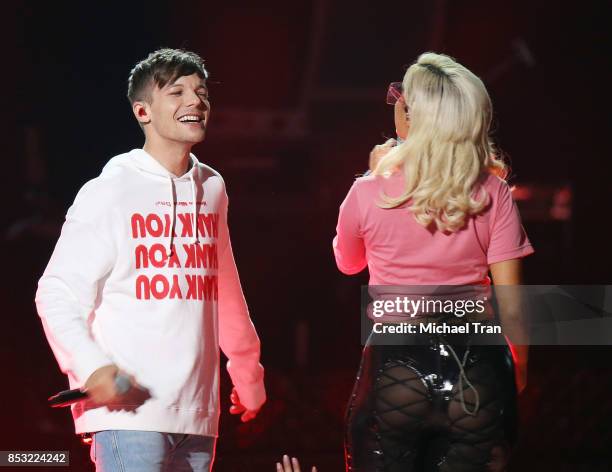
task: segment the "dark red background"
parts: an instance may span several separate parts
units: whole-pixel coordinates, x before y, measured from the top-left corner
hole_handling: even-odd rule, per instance
[[[89,2],[15,2],[3,6],[1,76],[3,167],[1,191],[3,206],[2,360],[4,367],[0,416],[0,449],[70,449],[74,470],[91,470],[86,451],[74,437],[68,412],[48,409],[44,399],[67,385],[45,341],[33,303],[35,289],[59,233],[64,214],[82,183],[96,176],[111,156],[142,145],[143,138],[125,99],[127,75],[132,65],[160,46],[185,47],[202,54],[211,73],[212,119],[207,140],[195,150],[199,158],[225,175],[231,202],[230,222],[237,261],[251,312],[261,337],[270,399],[257,421],[243,426],[227,414],[223,415],[216,467],[219,471],[273,470],[274,462],[285,451],[324,471],[342,470],[342,414],[359,361],[359,289],[368,276],[348,278],[336,271],[330,247],[338,208],[355,174],[364,170],[371,147],[393,133],[392,110],[383,103],[387,83],[401,79],[406,66],[427,49],[452,55],[484,79],[495,105],[494,138],[513,166],[512,184],[571,188],[573,196],[572,218],[562,223],[534,216],[523,221],[538,253],[526,261],[526,283],[610,283],[609,217],[610,202],[607,99],[609,78],[607,20],[601,1],[557,2],[420,1],[409,2],[323,1],[310,2],[202,2],[124,2],[119,6],[92,7]],[[522,433],[512,470],[608,470],[612,426],[610,347],[539,347],[532,350],[529,387],[521,399]],[[303,110],[296,137],[273,132],[284,124],[280,117],[256,136],[246,136],[249,120],[265,118],[272,110],[291,111]],[[517,39],[527,46],[536,61],[531,65],[513,59]],[[296,333],[307,327],[306,351],[296,354]],[[224,373],[223,400],[227,410],[228,378]],[[249,117],[231,118],[232,109]]]

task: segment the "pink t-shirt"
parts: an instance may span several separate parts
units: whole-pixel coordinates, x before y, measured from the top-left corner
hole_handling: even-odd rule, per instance
[[[356,179],[340,208],[339,218],[333,245],[337,266],[344,274],[356,274],[368,266],[370,274],[370,285],[466,285],[489,284],[488,266],[493,263],[527,256],[534,251],[521,224],[519,213],[507,183],[496,176],[488,175],[483,179],[483,184],[490,197],[490,204],[483,213],[469,219],[467,225],[456,233],[444,233],[426,228],[419,224],[405,204],[395,209],[381,209],[377,204],[383,191],[390,196],[398,196],[402,193],[405,183],[403,174],[397,172],[388,178],[377,176],[367,176]]]

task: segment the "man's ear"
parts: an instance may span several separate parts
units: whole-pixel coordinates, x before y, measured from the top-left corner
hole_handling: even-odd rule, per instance
[[[132,105],[132,109],[135,116],[141,126],[150,123],[151,119],[151,112],[150,107],[148,103],[144,101],[135,101]]]

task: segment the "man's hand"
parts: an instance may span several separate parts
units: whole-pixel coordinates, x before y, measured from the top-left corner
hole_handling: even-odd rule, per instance
[[[117,391],[115,383],[115,379],[120,370],[116,365],[111,364],[98,369],[91,374],[85,383],[84,388],[92,401],[97,404],[106,404],[111,403],[120,396]]]
[[[369,161],[369,166],[370,172],[374,170],[378,164],[381,158],[385,156],[393,147],[397,145],[397,141],[394,139],[388,139],[385,143],[380,145],[376,145],[372,150],[370,154]]]
[[[235,388],[233,388],[230,397],[232,404],[230,408],[230,413],[235,415],[242,413],[241,418],[241,422],[247,422],[255,418],[259,410],[248,410],[245,406],[241,404],[238,394]]]
[[[299,462],[296,457],[290,459],[287,455],[283,455],[283,463],[277,462],[276,465],[276,472],[301,472]],[[317,467],[313,466],[310,472],[317,472]]]

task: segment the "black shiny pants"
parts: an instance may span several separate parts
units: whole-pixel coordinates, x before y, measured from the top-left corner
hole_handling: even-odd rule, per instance
[[[410,335],[410,344],[398,345],[375,345],[371,336],[363,351],[360,368],[347,410],[345,438],[345,450],[347,470],[355,472],[400,472],[431,471],[456,472],[504,470],[513,444],[516,438],[517,418],[516,409],[516,391],[511,353],[507,345],[469,345],[469,338],[455,344],[447,335]],[[460,380],[461,369],[465,373]]]

